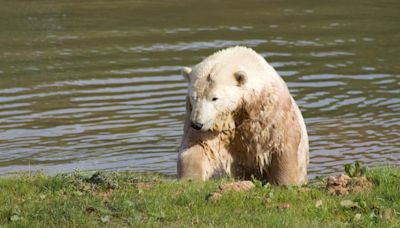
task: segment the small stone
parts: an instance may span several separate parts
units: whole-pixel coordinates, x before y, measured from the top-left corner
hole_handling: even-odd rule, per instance
[[[290,209],[291,207],[292,206],[288,203],[283,203],[279,205],[279,208],[282,209]]]
[[[353,202],[352,200],[342,200],[340,203],[341,206],[347,208],[359,208],[359,206],[357,202]]]
[[[110,221],[110,216],[106,215],[104,216],[103,216],[100,218],[101,222],[106,223]]]
[[[213,202],[215,202],[221,199],[222,198],[222,194],[218,192],[212,192],[214,193],[210,193],[207,197],[207,200]]]
[[[23,220],[21,219],[23,218],[18,215],[12,215],[10,218],[10,220],[14,222],[15,221],[16,221]]]
[[[317,200],[315,204],[315,207],[318,208],[322,206],[322,200]]]

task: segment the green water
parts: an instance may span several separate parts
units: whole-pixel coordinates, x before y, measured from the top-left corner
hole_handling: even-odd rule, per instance
[[[220,48],[236,45],[245,45],[253,48],[267,59],[287,82],[304,115],[310,136],[311,158],[309,170],[312,176],[341,171],[343,164],[357,160],[371,165],[386,164],[400,164],[400,1],[309,1],[301,3],[297,1],[119,1],[0,1],[0,173],[42,169],[51,173],[70,171],[77,168],[82,170],[111,169],[160,172],[174,174],[178,147],[182,132],[186,83],[180,75],[180,67],[193,65]]]

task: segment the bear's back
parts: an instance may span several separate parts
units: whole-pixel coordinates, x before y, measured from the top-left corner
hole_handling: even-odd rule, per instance
[[[257,93],[262,91],[266,87],[271,87],[272,84],[279,84],[280,88],[283,84],[286,89],[286,85],[272,66],[260,55],[253,50],[253,49],[241,46],[237,46],[224,49],[219,51],[206,58],[193,68],[194,81],[197,80],[204,80],[209,75],[218,75],[219,78],[214,78],[222,83],[225,81],[230,80],[235,72],[242,71],[246,73],[249,81],[246,83],[245,88],[248,91],[254,91]]]

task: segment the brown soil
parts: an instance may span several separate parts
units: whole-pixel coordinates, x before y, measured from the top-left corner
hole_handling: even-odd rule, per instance
[[[373,183],[367,179],[368,178],[364,176],[358,177],[354,177],[352,178],[344,174],[342,174],[338,176],[329,176],[327,179],[327,185],[326,187],[329,193],[339,195],[345,195],[349,193],[359,193],[368,191],[373,187]]]

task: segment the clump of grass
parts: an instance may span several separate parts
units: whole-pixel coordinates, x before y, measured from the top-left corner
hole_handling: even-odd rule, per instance
[[[357,161],[353,164],[348,164],[344,165],[345,173],[350,177],[356,177],[365,176],[366,172],[367,172],[367,168],[366,166],[362,166],[360,162],[358,161]]]
[[[83,173],[76,171],[70,174],[63,174],[55,177],[57,180],[58,178],[60,182],[64,182],[64,184],[69,186],[77,191],[93,191],[99,189],[114,189],[118,188],[118,183],[120,180],[119,174],[114,172],[107,173],[103,171],[98,171],[92,174]]]
[[[176,181],[175,178],[153,174],[146,174],[122,172],[104,172],[88,173],[76,172],[69,174],[63,174],[51,177],[43,174],[27,175],[19,175],[13,178],[0,179],[0,226],[23,227],[73,227],[78,226],[93,227],[149,226],[280,226],[311,227],[330,226],[364,226],[395,227],[400,225],[400,188],[400,168],[385,167],[368,170],[365,175],[376,184],[370,191],[339,196],[328,194],[325,187],[327,181],[320,179],[302,187],[276,187],[253,180],[256,187],[246,192],[227,191],[216,201],[207,200],[207,196],[218,189],[218,186],[233,181],[228,179],[224,179],[201,182]]]

